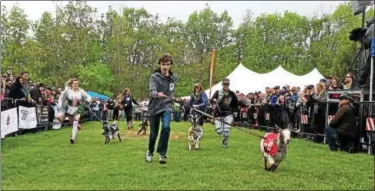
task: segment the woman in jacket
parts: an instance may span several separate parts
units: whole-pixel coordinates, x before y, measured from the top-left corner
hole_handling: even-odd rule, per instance
[[[24,99],[26,100],[27,96],[26,98],[26,93],[24,92],[22,82],[23,84],[23,79],[21,77],[17,77],[15,81],[12,85],[9,90],[8,97],[15,99]]]
[[[133,111],[133,103],[138,106],[139,105],[135,100],[130,92],[130,90],[129,88],[125,88],[122,94],[122,99],[121,103],[124,107],[124,111],[126,116],[127,126],[128,129],[133,129],[132,123]]]
[[[314,103],[314,124],[313,122],[314,127],[313,129],[314,133],[320,134],[324,134],[325,124],[326,103],[327,97],[327,93],[325,90],[325,84],[323,83],[318,83],[316,86],[316,95],[315,93],[312,97],[312,99]],[[321,136],[316,136],[315,139],[316,142],[321,142],[323,141],[323,137]]]
[[[190,98],[187,104],[186,105],[190,108],[194,108],[205,112],[207,109],[208,103],[208,99],[207,95],[204,91],[202,87],[201,83],[196,83],[190,96]],[[202,126],[203,126],[205,120],[203,116],[201,116],[199,120],[199,125]],[[193,112],[194,114],[198,114],[201,115],[197,112]]]

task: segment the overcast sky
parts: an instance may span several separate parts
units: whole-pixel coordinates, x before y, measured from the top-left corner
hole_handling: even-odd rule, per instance
[[[164,22],[169,16],[183,21],[187,21],[189,15],[195,11],[199,11],[205,8],[207,2],[211,9],[217,13],[221,13],[226,9],[232,18],[236,28],[241,23],[246,10],[249,9],[253,11],[256,17],[262,13],[272,13],[277,12],[282,13],[287,10],[295,12],[310,17],[317,13],[320,15],[324,13],[330,13],[335,10],[336,6],[346,1],[267,1],[88,1],[89,5],[97,8],[99,13],[103,13],[107,11],[110,4],[114,10],[119,10],[123,7],[145,8],[149,12],[153,14],[159,13],[159,16]],[[0,4],[10,7],[15,4],[17,4],[24,9],[30,20],[38,20],[44,11],[53,12],[56,4],[65,4],[68,2],[37,1],[4,1]]]

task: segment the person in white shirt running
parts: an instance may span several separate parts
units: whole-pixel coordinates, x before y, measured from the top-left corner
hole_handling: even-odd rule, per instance
[[[72,135],[70,139],[71,144],[74,144],[77,133],[79,129],[79,125],[78,123],[81,116],[84,112],[84,108],[81,103],[81,101],[91,102],[93,100],[92,99],[83,89],[79,88],[79,80],[75,78],[74,78],[70,80],[68,84],[70,85],[65,87],[65,89],[62,93],[58,102],[58,111],[59,111],[56,115],[56,119],[57,119],[61,122],[63,122],[65,118],[65,115],[67,115],[72,123],[73,123]]]

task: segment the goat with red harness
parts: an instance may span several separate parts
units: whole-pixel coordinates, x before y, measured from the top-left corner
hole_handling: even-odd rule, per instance
[[[271,133],[267,133],[264,137],[266,138],[261,140],[260,147],[264,161],[264,169],[268,171],[274,171],[276,170],[278,166],[286,156],[287,151],[287,147],[289,143],[290,139],[290,134],[291,134],[290,130],[286,128],[287,129],[279,129],[276,131]],[[271,165],[268,169],[268,162]]]

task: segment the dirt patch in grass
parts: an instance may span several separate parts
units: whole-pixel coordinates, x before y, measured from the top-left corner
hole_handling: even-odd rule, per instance
[[[122,138],[139,139],[149,139],[149,131],[147,131],[145,135],[141,131],[140,135],[137,135],[138,129],[132,129],[130,130],[126,130],[126,132],[121,132],[120,134]],[[182,133],[181,132],[177,132],[171,131],[170,134],[170,139],[175,140],[185,138],[183,137],[187,135],[185,135]]]

